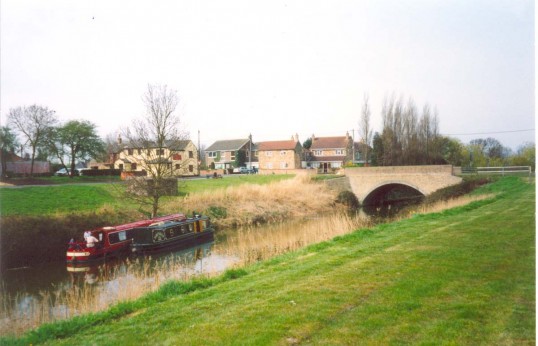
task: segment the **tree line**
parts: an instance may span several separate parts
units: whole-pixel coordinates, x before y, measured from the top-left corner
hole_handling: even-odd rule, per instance
[[[381,112],[382,130],[373,134],[370,122],[371,112],[366,95],[364,101],[359,121],[359,132],[362,142],[366,144],[362,155],[366,163],[376,166],[418,165],[437,164],[451,164],[455,166],[470,167],[476,167],[522,165],[535,167],[535,143],[524,143],[514,152],[509,148],[502,145],[496,138],[480,138],[471,140],[467,145],[457,139],[442,135],[440,129],[438,111],[427,104],[420,109],[410,97],[407,102],[393,95],[384,99]]]
[[[97,134],[96,125],[86,120],[71,120],[62,124],[56,115],[55,111],[41,105],[32,105],[10,109],[7,126],[2,126],[0,130],[0,143],[2,163],[2,173],[6,174],[7,159],[10,153],[15,153],[22,143],[31,150],[29,157],[31,161],[30,176],[33,176],[35,160],[42,160],[57,159],[62,167],[70,170],[70,175],[74,174],[77,160],[83,161],[102,156],[106,154],[104,143]],[[23,142],[21,143],[15,131],[19,134]]]

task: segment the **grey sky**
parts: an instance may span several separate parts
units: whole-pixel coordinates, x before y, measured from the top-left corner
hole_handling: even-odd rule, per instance
[[[533,131],[502,133],[497,132],[535,129],[534,86],[534,2],[518,0],[494,1],[196,1],[35,1],[3,0],[1,4],[1,121],[3,125],[10,108],[37,103],[56,110],[61,119],[88,119],[97,124],[101,135],[113,133],[144,113],[141,97],[148,83],[166,84],[177,91],[181,101],[180,114],[195,143],[200,129],[202,145],[221,139],[246,138],[250,132],[256,141],[287,139],[298,132],[301,142],[314,133],[318,136],[342,135],[357,128],[364,93],[370,97],[374,130],[381,131],[380,112],[383,98],[394,93],[406,100],[411,96],[420,108],[426,103],[438,109],[441,132],[447,134],[485,133],[478,135],[457,135],[465,143],[474,138],[493,137],[513,148],[536,137]]]

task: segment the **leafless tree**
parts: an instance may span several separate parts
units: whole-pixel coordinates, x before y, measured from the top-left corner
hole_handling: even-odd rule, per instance
[[[382,111],[383,130],[381,134],[381,142],[377,142],[376,154],[383,157],[376,157],[377,164],[386,166],[393,165],[401,165],[430,164],[443,162],[442,147],[442,137],[439,133],[439,123],[437,110],[432,111],[430,106],[426,104],[423,108],[422,115],[419,117],[414,101],[410,98],[406,105],[403,104],[402,99],[396,99],[394,96],[385,98]],[[382,150],[378,147],[381,146]]]
[[[371,114],[369,103],[369,98],[367,94],[365,94],[364,97],[360,120],[359,125],[359,133],[364,144],[363,148],[363,152],[364,158],[366,165],[368,165],[369,159],[369,147],[372,140]]]
[[[21,133],[31,148],[31,163],[30,176],[33,176],[34,163],[37,150],[40,146],[45,145],[44,140],[46,133],[49,129],[57,124],[58,120],[55,115],[55,111],[51,110],[46,107],[36,105],[32,105],[27,107],[18,107],[10,110],[8,117],[8,121]]]
[[[172,167],[173,156],[181,149],[188,137],[183,128],[176,110],[179,103],[179,99],[176,91],[170,89],[165,85],[148,85],[148,88],[142,99],[146,109],[145,116],[134,121],[130,127],[122,129],[122,135],[125,139],[124,145],[129,155],[137,156],[137,162],[141,165],[141,169],[147,173],[147,178],[133,178],[131,182],[134,186],[129,190],[129,197],[133,198],[140,202],[141,206],[145,205],[150,206],[152,218],[157,215],[159,208],[159,201],[162,196],[170,193],[170,182],[175,180],[176,192],[177,194],[177,180],[178,170],[184,170],[185,167]]]

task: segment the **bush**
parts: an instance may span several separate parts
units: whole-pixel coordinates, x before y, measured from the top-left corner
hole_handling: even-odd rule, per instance
[[[359,208],[360,204],[358,199],[354,193],[350,191],[343,191],[338,194],[336,201],[338,203],[344,204],[346,206],[351,209],[355,209]]]
[[[222,219],[227,217],[227,212],[226,208],[217,206],[209,206],[207,210],[207,214],[217,219]]]
[[[471,192],[479,187],[487,184],[492,182],[492,179],[489,177],[479,177],[479,178],[464,180],[459,184],[447,187],[436,191],[430,195],[425,198],[424,203],[429,204],[439,201],[462,196],[467,194]]]

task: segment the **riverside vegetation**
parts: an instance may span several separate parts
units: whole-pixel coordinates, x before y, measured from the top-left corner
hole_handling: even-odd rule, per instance
[[[367,228],[239,269],[228,270],[225,274],[213,278],[201,277],[187,282],[169,281],[153,292],[137,300],[120,303],[105,311],[85,315],[66,321],[45,325],[17,339],[3,338],[2,343],[26,344],[43,342],[51,344],[121,344],[146,343],[199,344],[246,343],[251,344],[293,344],[298,343],[331,344],[372,343],[533,344],[535,327],[535,281],[534,186],[515,178],[505,178],[493,184],[482,187],[476,195],[484,194],[491,197],[435,214],[415,214],[409,219]]]

